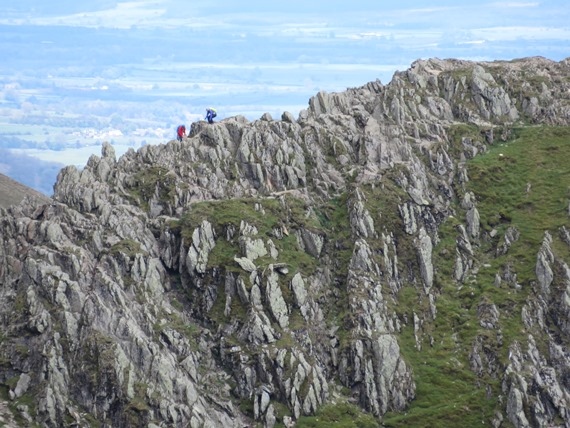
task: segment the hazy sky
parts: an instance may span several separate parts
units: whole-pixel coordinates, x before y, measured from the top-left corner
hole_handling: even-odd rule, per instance
[[[540,1],[497,1],[443,0],[430,2],[407,0],[392,1],[374,0],[347,1],[333,0],[322,1],[290,0],[281,2],[252,0],[187,1],[183,0],[143,0],[123,1],[101,0],[3,0],[0,9],[0,38],[2,28],[18,29],[69,28],[69,43],[73,44],[74,32],[86,29],[122,31],[114,43],[131,43],[136,34],[146,31],[180,33],[181,40],[190,33],[204,38],[172,45],[172,56],[210,67],[217,91],[224,91],[224,84],[251,82],[251,75],[240,75],[240,67],[257,67],[259,71],[270,73],[275,70],[275,82],[284,88],[304,82],[309,91],[324,90],[335,91],[361,85],[377,78],[387,84],[395,71],[405,69],[416,59],[433,57],[478,60],[512,59],[529,56],[543,56],[557,61],[570,56],[570,7],[568,0]],[[298,64],[317,65],[300,72],[288,73],[287,68]],[[334,83],[324,77],[327,72],[335,74]],[[320,69],[323,77],[320,83],[313,84]],[[209,44],[213,48],[206,55],[200,50]],[[163,62],[170,58],[162,53],[158,57]],[[142,45],[141,59],[148,62]],[[301,93],[302,103],[306,104],[306,93]],[[61,46],[61,50],[72,49],[71,45]],[[115,61],[124,61],[122,52]],[[170,42],[165,40],[165,50]],[[276,76],[279,71],[286,76]]]
[[[188,2],[184,0],[145,0],[123,1],[99,0],[55,0],[47,2],[43,0],[2,0],[0,24],[19,25],[23,24],[122,28],[191,28],[204,31],[218,31],[226,37],[239,39],[247,34],[268,37],[284,36],[290,38],[292,44],[310,40],[325,43],[341,40],[375,39],[387,44],[397,41],[403,57],[428,56],[433,52],[439,54],[446,52],[445,47],[453,43],[453,52],[465,58],[495,59],[497,52],[508,58],[509,52],[500,50],[501,43],[516,42],[515,54],[552,56],[559,60],[568,48],[570,39],[570,8],[567,0],[549,1],[415,1],[407,0],[391,1],[373,0],[345,1],[329,0],[325,1],[289,0],[285,2],[220,0],[211,2]]]
[[[432,57],[480,60],[508,59],[539,55],[558,61],[570,55],[570,7],[568,0],[544,1],[495,1],[443,0],[430,2],[406,0],[393,1],[373,0],[347,1],[331,0],[323,1],[291,0],[285,1],[227,0],[191,2],[184,0],[143,0],[123,1],[101,0],[3,0],[0,9],[0,26],[23,26],[116,29],[125,30],[125,39],[139,30],[185,30],[204,34],[204,46],[213,40],[227,47],[227,51],[217,47],[208,60],[212,65],[239,66],[239,48],[243,48],[243,64],[248,62],[248,51],[259,51],[256,66],[262,66],[264,59],[274,67],[313,62],[329,68],[337,68],[345,76],[350,69],[362,70],[363,65],[372,69],[368,74],[355,74],[355,79],[378,77],[386,84],[395,70],[408,67],[415,59]],[[275,58],[275,48],[282,49],[284,40],[291,56]],[[340,89],[367,83],[358,81],[337,82]],[[185,49],[184,55],[191,59],[194,45],[190,44]],[[273,43],[280,40],[278,48]]]
[[[39,70],[57,86],[66,89],[67,83],[93,85],[91,79],[100,78],[103,86],[110,81],[135,92],[142,87],[152,96],[151,85],[164,94],[173,88],[163,101],[188,108],[179,110],[180,120],[195,120],[203,114],[205,104],[217,105],[221,117],[237,114],[258,118],[265,110],[277,115],[279,107],[295,114],[307,106],[309,97],[322,90],[334,93],[378,79],[387,84],[395,71],[407,69],[414,60],[435,57],[487,61],[539,56],[558,61],[570,56],[570,0],[536,1],[474,1],[466,0],[418,1],[406,0],[314,1],[220,0],[216,1],[158,0],[115,1],[111,0],[2,0],[0,7],[0,45],[2,56],[0,75],[35,73]],[[50,61],[54,61],[54,72],[49,71]],[[78,87],[69,87],[69,94]]]

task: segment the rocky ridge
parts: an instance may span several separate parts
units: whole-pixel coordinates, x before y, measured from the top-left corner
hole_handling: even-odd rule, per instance
[[[461,288],[479,268],[478,244],[490,233],[481,229],[476,195],[466,190],[469,177],[465,164],[500,140],[507,140],[514,124],[570,125],[570,60],[555,62],[538,57],[508,62],[477,63],[454,60],[419,60],[385,86],[377,81],[340,93],[318,93],[296,120],[289,112],[276,121],[267,113],[253,123],[237,115],[214,124],[194,123],[187,139],[130,151],[117,159],[111,144],[103,144],[101,156],[92,156],[83,171],[68,166],[59,173],[52,204],[25,202],[0,211],[0,260],[2,333],[0,381],[6,390],[4,418],[29,426],[189,426],[194,427],[293,426],[300,417],[314,414],[326,404],[348,400],[381,420],[384,415],[406,411],[417,395],[417,378],[402,344],[404,329],[412,329],[416,353],[433,345],[441,291],[435,253],[442,238],[441,227],[451,219],[457,220],[453,274],[446,278]],[[487,420],[495,426],[570,426],[568,326],[570,270],[553,245],[553,238],[546,230],[541,248],[536,249],[536,280],[531,285],[536,295],[518,315],[526,331],[526,340],[503,343],[500,325],[504,315],[494,302],[478,302],[478,318],[483,331],[469,346],[469,370],[480,379],[474,387],[485,388],[486,376],[501,379],[501,394],[488,390],[497,410]],[[517,230],[507,230],[495,254],[505,254],[517,239]],[[516,285],[516,273],[505,267],[496,280]],[[413,295],[417,305],[403,308],[403,295]],[[556,334],[552,333],[551,319],[557,319]]]

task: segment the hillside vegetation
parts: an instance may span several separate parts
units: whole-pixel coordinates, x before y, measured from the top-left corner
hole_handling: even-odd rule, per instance
[[[489,238],[477,242],[477,268],[461,286],[450,280],[453,275],[452,268],[447,260],[454,254],[457,219],[448,219],[449,224],[441,228],[441,244],[434,249],[438,292],[436,321],[429,327],[434,345],[423,346],[421,351],[417,351],[411,326],[405,329],[401,337],[402,351],[413,367],[417,384],[417,396],[405,413],[388,415],[384,420],[385,426],[417,427],[484,426],[502,406],[495,398],[503,394],[501,372],[509,350],[504,344],[526,341],[529,333],[536,334],[536,347],[546,350],[549,342],[535,329],[526,327],[520,315],[527,302],[539,298],[540,293],[536,293],[536,255],[540,250],[545,231],[553,235],[553,246],[561,257],[568,261],[570,254],[569,247],[558,234],[562,227],[569,228],[570,172],[567,161],[570,157],[570,127],[517,127],[509,140],[491,146],[487,152],[469,161],[467,167],[470,179],[467,189],[475,195],[483,229]],[[487,354],[497,358],[495,370],[478,376],[472,369],[472,345],[479,341]],[[480,325],[481,305],[495,304],[501,315],[493,329]],[[513,228],[519,231],[519,235],[506,254],[496,255],[496,249],[508,230]],[[497,276],[507,265],[516,275],[515,283],[497,282]],[[410,299],[401,306],[413,311],[420,305],[415,299]],[[557,336],[563,335],[554,324],[550,328]]]
[[[384,86],[377,81],[339,93],[319,92],[297,118],[286,112],[277,121],[267,113],[253,123],[238,115],[212,124],[193,122],[187,139],[130,150],[118,159],[110,143],[80,171],[70,165],[59,172],[52,204],[25,202],[0,211],[0,286],[2,338],[0,342],[0,415],[8,424],[37,426],[236,427],[447,427],[452,426],[545,427],[570,425],[570,277],[569,170],[565,162],[570,156],[570,62],[528,57],[517,61],[484,63],[435,59],[417,62]]]

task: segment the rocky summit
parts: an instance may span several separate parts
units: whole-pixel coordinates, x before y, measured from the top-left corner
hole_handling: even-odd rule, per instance
[[[70,165],[59,172],[52,200],[41,204],[29,199],[0,211],[0,391],[0,423],[6,426],[57,427],[170,427],[417,426],[570,427],[570,196],[566,146],[570,146],[570,58],[558,63],[537,57],[510,61],[418,60],[385,85],[378,81],[340,93],[317,93],[297,118],[286,112],[277,120],[266,114],[252,122],[237,115],[212,124],[194,122],[186,139],[129,151],[118,159],[111,144],[103,143],[101,156],[92,156],[82,171]]]

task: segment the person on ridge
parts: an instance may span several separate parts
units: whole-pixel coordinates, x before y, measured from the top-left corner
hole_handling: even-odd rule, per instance
[[[179,125],[177,129],[177,140],[181,142],[186,135],[186,130],[185,125]]]
[[[207,108],[206,111],[206,118],[209,124],[213,123],[213,120],[217,115],[216,109],[212,108]]]

